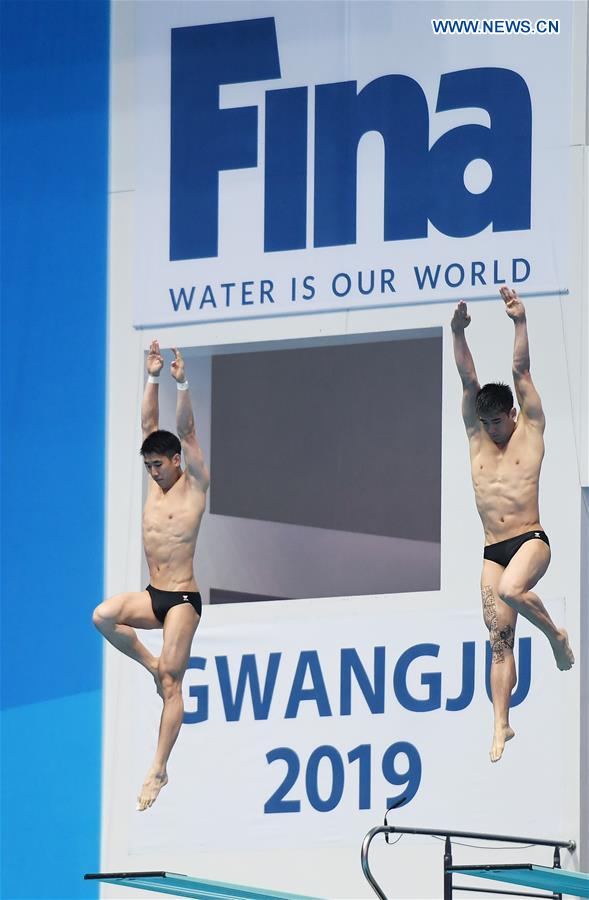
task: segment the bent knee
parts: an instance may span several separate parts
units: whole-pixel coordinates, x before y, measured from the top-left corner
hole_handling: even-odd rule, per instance
[[[99,629],[111,626],[117,623],[120,617],[122,606],[122,601],[123,595],[117,595],[101,602],[94,610],[92,617],[94,625]]]
[[[110,621],[107,610],[106,604],[103,602],[98,605],[93,611],[92,618],[93,623],[98,630],[102,630]]]
[[[516,586],[508,583],[500,583],[498,590],[498,596],[506,605],[514,609],[516,609],[522,605],[522,595]]]

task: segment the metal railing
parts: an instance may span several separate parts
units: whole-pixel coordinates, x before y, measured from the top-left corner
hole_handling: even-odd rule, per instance
[[[562,895],[500,890],[453,885],[452,858],[452,849],[451,838],[468,838],[478,840],[552,847],[554,851],[553,858],[553,868],[560,868],[560,848],[575,851],[576,845],[574,840],[564,841],[540,838],[533,838],[475,832],[451,831],[446,829],[416,828],[383,825],[372,828],[364,838],[361,853],[362,868],[366,878],[377,897],[383,900],[388,899],[372,873],[368,860],[370,844],[376,835],[383,834],[387,837],[391,834],[407,834],[433,836],[445,839],[443,864],[444,872],[444,883],[443,900],[452,900],[454,890],[503,894],[533,897],[558,898]]]

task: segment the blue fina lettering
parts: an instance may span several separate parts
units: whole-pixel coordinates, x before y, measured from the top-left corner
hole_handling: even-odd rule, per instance
[[[463,124],[449,130],[429,148],[429,111],[424,91],[414,79],[397,73],[380,76],[358,91],[355,80],[315,86],[315,122],[313,224],[315,248],[356,243],[357,150],[362,136],[371,131],[379,133],[384,143],[384,241],[426,239],[430,222],[443,234],[458,238],[476,235],[490,225],[497,232],[530,229],[531,215],[531,160],[532,112],[529,92],[523,77],[508,68],[486,67],[441,74],[435,113],[476,107],[488,113],[489,125]],[[281,78],[281,70],[274,18],[270,17],[172,29],[171,99],[170,260],[214,257],[218,255],[219,172],[258,166],[258,106],[220,108],[220,86]],[[304,249],[307,245],[307,201],[308,87],[295,87],[265,91],[264,252]],[[473,195],[464,184],[464,170],[475,159],[485,159],[493,171],[492,181],[484,192]]]

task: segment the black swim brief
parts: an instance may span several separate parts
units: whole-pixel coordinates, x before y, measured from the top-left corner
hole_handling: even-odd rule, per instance
[[[163,623],[167,613],[173,607],[185,603],[190,603],[200,617],[202,610],[202,602],[200,592],[180,591],[167,591],[158,589],[149,584],[146,588],[151,598],[153,612],[157,619]]]
[[[543,541],[550,547],[549,539],[544,531],[531,531],[484,547],[484,558],[492,561],[506,568],[509,563],[523,544],[530,540],[539,539]]]

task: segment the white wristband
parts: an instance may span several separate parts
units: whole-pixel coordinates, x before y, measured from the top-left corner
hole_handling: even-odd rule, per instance
[[[177,390],[180,391],[184,391],[188,390],[189,386],[189,384],[187,380],[183,381],[185,382],[177,382]]]
[[[149,374],[148,379],[147,378],[148,383],[157,384],[159,384],[159,375],[155,375]]]

